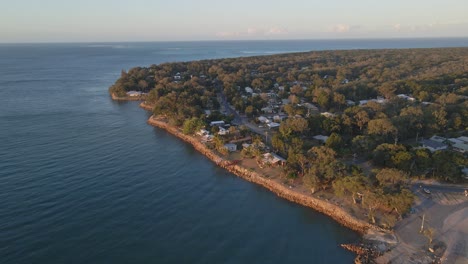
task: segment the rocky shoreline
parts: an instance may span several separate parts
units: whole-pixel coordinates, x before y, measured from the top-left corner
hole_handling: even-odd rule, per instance
[[[279,196],[288,200],[311,208],[330,217],[342,225],[363,235],[367,233],[368,230],[380,230],[380,228],[352,216],[341,208],[340,207],[323,200],[297,192],[280,183],[262,176],[258,173],[247,169],[238,165],[231,165],[229,161],[220,156],[209,149],[195,138],[191,136],[183,134],[178,128],[170,125],[163,120],[151,116],[147,122],[151,125],[160,128],[189,143],[197,150],[219,166],[236,175],[244,179],[262,186]]]
[[[266,178],[260,174],[238,165],[233,165],[222,157],[204,145],[195,137],[183,134],[179,128],[170,125],[162,118],[157,118],[152,115],[146,122],[151,125],[162,129],[190,144],[199,152],[208,158],[216,164],[239,177],[262,186],[279,196],[288,200],[304,206],[309,207],[331,218],[343,226],[359,233],[363,238],[362,243],[340,245],[345,249],[350,251],[356,254],[355,263],[375,263],[375,259],[383,253],[382,250],[376,250],[376,245],[390,245],[378,238],[390,235],[388,231],[371,224],[367,222],[356,218],[338,206],[327,201],[314,197],[310,195],[306,195],[289,188],[285,185],[270,179]],[[152,111],[153,107],[142,102],[138,105],[145,110]]]

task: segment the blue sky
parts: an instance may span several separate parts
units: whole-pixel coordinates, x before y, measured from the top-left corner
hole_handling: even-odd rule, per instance
[[[14,1],[0,0],[0,42],[66,42],[87,41],[91,42],[114,41],[150,41],[195,40],[298,39],[361,38],[441,37],[468,37],[468,0],[394,0],[390,1],[366,0],[285,0],[281,1],[273,0],[165,0],[113,0],[18,0]]]

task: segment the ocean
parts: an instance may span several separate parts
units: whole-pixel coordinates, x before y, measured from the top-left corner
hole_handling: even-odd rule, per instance
[[[39,44],[0,44],[0,263],[287,263],[352,263],[354,255],[338,245],[357,241],[360,236],[312,210],[281,199],[263,188],[243,180],[219,168],[187,144],[163,131],[145,124],[150,114],[138,107],[138,102],[114,102],[110,98],[106,89],[119,77],[121,69],[168,62],[331,49],[450,47],[468,46],[468,39],[409,39],[401,40],[244,41],[216,42],[101,43]]]

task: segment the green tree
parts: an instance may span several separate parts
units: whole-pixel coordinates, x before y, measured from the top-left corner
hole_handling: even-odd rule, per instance
[[[392,169],[384,168],[377,173],[376,177],[380,185],[386,187],[392,187],[398,186],[404,183],[407,179],[407,178],[406,174],[401,171],[396,169]]]
[[[204,122],[201,119],[194,117],[190,119],[186,119],[183,124],[183,133],[187,135],[192,134],[199,130],[205,126]]]
[[[343,141],[340,135],[336,133],[332,133],[329,137],[325,143],[325,147],[326,146],[336,151],[337,151],[342,147],[343,143]]]
[[[340,178],[334,181],[332,185],[333,185],[333,188],[336,195],[341,196],[348,194],[350,194],[354,204],[356,204],[356,199],[359,192],[363,192],[365,189],[366,184],[365,182],[365,178],[361,175],[355,175],[357,176],[346,177]]]
[[[368,122],[368,134],[371,135],[387,136],[389,135],[393,136],[395,144],[397,144],[398,138],[398,131],[396,128],[388,118],[382,118],[378,119],[374,119]]]

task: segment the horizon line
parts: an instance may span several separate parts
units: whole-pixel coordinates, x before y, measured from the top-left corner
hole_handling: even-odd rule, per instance
[[[36,41],[14,42],[1,42],[0,40],[0,45],[27,44],[68,44],[111,43],[177,43],[200,42],[250,42],[289,41],[328,41],[361,40],[420,40],[429,39],[433,40],[438,39],[468,39],[468,36],[448,36],[446,37],[386,37],[364,38],[305,38],[277,39],[217,39],[195,40],[150,40],[118,41],[120,40],[112,41]]]

